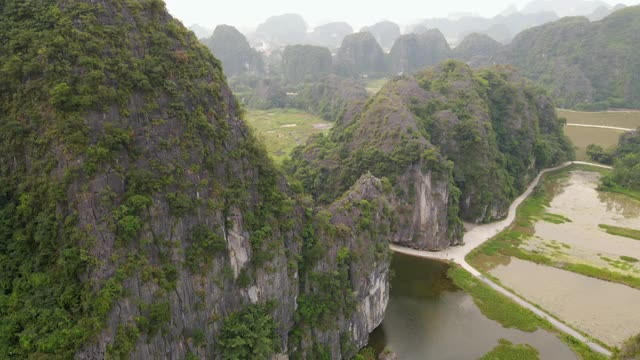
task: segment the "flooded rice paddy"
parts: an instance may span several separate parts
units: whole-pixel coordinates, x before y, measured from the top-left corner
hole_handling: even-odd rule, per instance
[[[555,223],[540,220],[534,224],[534,236],[526,240],[522,248],[532,252],[543,254],[557,262],[565,263],[584,264],[640,278],[640,263],[622,261],[622,257],[640,259],[640,241],[607,233],[598,226],[603,224],[632,229],[640,229],[640,202],[619,194],[597,191],[600,173],[581,170],[572,170],[567,177],[556,181],[552,190],[553,198],[546,212],[560,215],[570,220],[569,222]],[[617,284],[514,258],[507,258],[489,272],[504,285],[578,329],[610,345],[617,346],[630,337],[640,332],[640,290],[621,284]]]
[[[640,202],[620,194],[597,191],[600,174],[596,172],[577,170],[573,170],[567,178],[559,181],[556,185],[556,193],[547,211],[551,213],[562,215],[572,221],[559,224],[542,221],[535,223],[535,234],[522,248],[544,254],[557,260],[575,263],[585,263],[593,266],[609,268],[609,270],[640,277],[640,262],[622,264],[625,266],[613,266],[613,262],[621,263],[621,257],[630,257],[640,259],[640,241],[607,233],[598,226],[602,224],[634,229],[640,229]]]
[[[557,110],[558,116],[567,119],[567,123],[625,128],[630,129],[635,129],[640,127],[640,111],[594,112],[583,112],[563,110]],[[586,147],[591,144],[597,144],[606,148],[616,146],[620,136],[625,131],[608,129],[565,126],[565,134],[572,140],[576,149],[576,160],[588,161],[586,154]]]
[[[558,116],[567,119],[567,123],[576,123],[588,125],[593,125],[617,127],[635,129],[640,127],[640,111],[619,111],[597,112],[585,112],[562,110],[557,110]]]
[[[537,304],[570,325],[610,345],[621,345],[623,341],[637,334],[640,330],[640,291],[627,286],[592,278],[556,268],[540,265],[513,257],[508,265],[500,265],[491,271],[502,283],[533,303]]]
[[[387,347],[398,354],[398,359],[409,360],[419,360],[430,359],[445,360],[478,359],[498,345],[499,339],[504,338],[515,344],[529,344],[539,351],[541,359],[577,359],[576,355],[561,341],[555,335],[544,330],[529,333],[518,330],[504,328],[499,323],[485,317],[475,304],[471,296],[456,288],[446,275],[448,265],[437,261],[411,257],[406,255],[394,254],[392,265],[395,276],[392,281],[390,301],[382,324],[371,336],[370,343],[378,352]]]
[[[625,131],[607,129],[579,127],[565,126],[565,133],[572,141],[576,149],[576,160],[583,161],[589,161],[586,155],[586,147],[591,144],[597,144],[602,146],[606,149],[617,145],[620,137]]]

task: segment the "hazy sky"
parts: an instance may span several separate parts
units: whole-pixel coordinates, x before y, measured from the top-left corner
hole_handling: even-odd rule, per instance
[[[434,17],[445,17],[450,13],[465,12],[490,17],[500,13],[511,4],[522,6],[528,0],[393,0],[389,1],[373,0],[231,0],[224,1],[208,0],[165,0],[169,11],[187,26],[197,23],[211,28],[218,24],[227,24],[242,28],[253,28],[270,16],[286,13],[297,13],[302,15],[311,27],[331,21],[347,21],[357,28],[383,20],[391,20],[407,26],[419,19]],[[622,2],[619,0],[603,0],[612,4]]]

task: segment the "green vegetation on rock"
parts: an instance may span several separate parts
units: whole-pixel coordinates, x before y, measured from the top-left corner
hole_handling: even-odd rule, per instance
[[[305,191],[313,196],[321,203],[330,203],[337,198],[363,174],[369,172],[375,176],[389,178],[397,196],[411,205],[416,199],[416,185],[407,176],[417,176],[418,169],[423,174],[431,173],[432,188],[441,186],[443,190],[431,190],[447,194],[440,206],[447,204],[448,216],[437,217],[441,228],[448,229],[446,238],[453,243],[459,238],[461,229],[460,217],[469,221],[482,222],[503,217],[509,204],[526,186],[537,170],[569,159],[573,156],[571,146],[562,132],[562,121],[556,118],[551,100],[541,90],[529,86],[510,69],[497,68],[475,73],[466,65],[451,61],[411,77],[402,77],[392,80],[375,96],[364,105],[361,112],[348,121],[338,122],[328,136],[320,135],[311,138],[307,144],[294,150],[291,162],[285,162],[286,171],[294,178],[300,181]],[[527,108],[526,116],[513,111],[517,108]],[[437,238],[444,243],[443,234],[433,234],[430,238]],[[403,237],[411,239],[414,235],[406,233]]]
[[[316,83],[306,84],[303,89],[299,92],[297,106],[303,109],[311,111],[326,120],[340,122],[347,122],[359,112],[369,98],[367,92],[363,86],[351,78],[343,78],[333,75],[324,78]]]
[[[475,66],[489,64],[492,58],[496,56],[499,51],[503,48],[503,45],[486,34],[473,33],[466,36],[453,50],[453,57],[465,61],[471,66]]]
[[[365,31],[346,36],[337,52],[336,59],[336,72],[341,75],[353,76],[366,75],[373,78],[377,75],[386,74],[387,69],[384,51],[370,32]]]
[[[601,184],[602,189],[626,194],[636,199],[640,200],[640,131],[637,130],[621,135],[619,143],[612,156],[614,160],[613,169],[609,175],[603,177]]]
[[[265,70],[263,60],[260,54],[250,46],[245,36],[232,26],[226,25],[218,25],[215,29],[211,37],[201,40],[222,63],[226,76],[232,76],[245,73],[261,73]]]
[[[225,319],[217,341],[222,353],[222,359],[235,360],[247,359],[266,360],[271,359],[272,355],[278,351],[280,347],[280,340],[276,332],[276,324],[269,313],[270,307],[266,305],[251,305],[240,312],[231,315]]]
[[[389,236],[396,226],[395,217],[384,195],[388,190],[381,181],[370,175],[365,175],[360,178],[344,196],[315,214],[307,210],[307,216],[313,217],[302,233],[303,242],[301,255],[298,261],[300,288],[306,290],[297,300],[298,307],[294,317],[295,324],[289,335],[290,347],[299,349],[292,354],[291,359],[322,359],[335,358],[328,349],[314,342],[314,336],[322,337],[333,329],[340,329],[340,357],[350,358],[356,355],[358,351],[351,338],[352,330],[339,319],[356,317],[365,322],[364,314],[357,314],[357,300],[360,295],[375,296],[376,301],[382,301],[385,295],[377,289],[378,293],[371,294],[367,284],[372,277],[388,282],[388,269],[390,261]],[[366,264],[369,272],[354,271]],[[358,236],[358,241],[350,243],[349,239]],[[326,269],[327,265],[331,265],[331,271]],[[367,334],[374,329],[368,329]]]
[[[389,64],[391,73],[397,74],[402,73],[411,73],[437,64],[451,57],[451,50],[445,38],[439,30],[433,29],[426,32],[418,34],[406,34],[399,37],[395,42],[389,53]]]
[[[93,4],[77,1],[61,4],[50,1],[5,2],[0,13],[0,78],[1,155],[0,246],[0,315],[1,321],[0,358],[26,358],[30,356],[69,358],[102,328],[115,301],[126,294],[125,280],[142,270],[161,269],[148,279],[154,282],[171,276],[170,266],[159,256],[151,260],[143,243],[156,241],[166,255],[167,248],[159,240],[145,237],[152,222],[147,211],[153,202],[166,202],[158,193],[161,188],[175,192],[177,181],[192,162],[202,163],[201,158],[187,156],[178,163],[170,155],[161,163],[147,152],[164,153],[158,144],[149,144],[145,137],[164,128],[157,98],[172,104],[168,111],[183,134],[184,142],[176,144],[187,153],[204,142],[220,144],[228,135],[229,124],[211,120],[224,114],[221,97],[226,96],[221,66],[196,39],[176,21],[167,16],[161,1],[118,1]],[[188,113],[186,97],[190,103],[200,98],[211,112],[205,113],[201,106]],[[134,52],[134,44],[147,44],[146,55]],[[150,160],[143,166],[129,166],[138,163],[143,156]],[[200,84],[187,94],[182,91],[196,82]],[[142,174],[149,173],[148,181],[140,182]]]
[[[312,81],[317,80],[324,76],[328,75],[332,70],[332,57],[328,48],[309,45],[290,45],[285,48],[282,55],[282,68],[283,76],[286,82],[296,84],[305,81]]]
[[[319,298],[321,288],[343,292],[345,301],[339,310],[354,316],[364,316],[356,305],[369,295],[371,284],[355,274],[376,274],[385,282],[389,264],[385,236],[392,213],[373,196],[360,196],[372,206],[362,205],[353,217],[369,228],[355,235],[348,231],[348,210],[332,209],[339,217],[323,236],[311,230],[314,240],[302,234],[315,226],[314,206],[301,194],[294,194],[248,126],[241,120],[242,110],[227,86],[220,62],[156,0],[99,0],[95,1],[11,0],[0,5],[0,270],[0,359],[138,358],[268,358],[283,345],[292,328],[297,299]],[[323,315],[328,299],[321,298],[318,318],[333,321],[324,333],[308,332],[296,349],[304,354],[315,347],[328,349],[331,358],[342,334],[367,322],[352,323],[352,317]],[[344,356],[354,356],[358,349],[345,342]],[[332,256],[340,250],[340,264]],[[386,301],[382,293],[377,304]]]
[[[617,11],[600,21],[592,22],[583,17],[570,17],[523,31],[511,43],[494,61],[509,63],[522,70],[523,75],[537,82],[552,91],[560,107],[571,107],[591,111],[612,108],[640,108],[640,83],[636,75],[640,72],[640,49],[632,39],[636,39],[640,29],[639,15],[640,7],[632,6]]]

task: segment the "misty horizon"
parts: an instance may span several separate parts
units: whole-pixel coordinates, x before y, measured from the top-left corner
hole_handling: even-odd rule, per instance
[[[391,21],[400,25],[403,30],[407,26],[414,25],[425,19],[434,18],[456,18],[468,16],[491,18],[499,15],[508,9],[514,7],[520,12],[531,0],[494,0],[483,2],[482,8],[478,8],[477,3],[470,0],[455,0],[440,4],[418,3],[407,0],[399,0],[391,4],[370,5],[362,1],[342,2],[331,0],[315,3],[303,3],[290,0],[280,0],[258,3],[240,0],[226,5],[222,8],[215,4],[199,0],[165,0],[169,12],[187,26],[198,25],[212,29],[221,24],[231,25],[244,31],[252,30],[270,17],[285,14],[297,14],[302,16],[308,24],[309,29],[331,22],[348,22],[357,32],[360,28],[382,21]],[[611,7],[621,3],[630,6],[637,5],[640,1],[596,0],[592,2],[603,2]],[[332,11],[337,8],[341,8],[339,12]],[[561,17],[566,15],[556,14]]]

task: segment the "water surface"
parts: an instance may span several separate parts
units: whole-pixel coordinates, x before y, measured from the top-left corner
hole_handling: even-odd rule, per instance
[[[468,294],[458,289],[446,276],[448,265],[440,262],[398,254],[394,254],[392,269],[395,273],[392,283],[390,299],[383,323],[371,336],[370,345],[380,352],[385,346],[394,351],[400,360],[455,360],[478,359],[498,345],[498,340],[503,337],[515,344],[527,343],[539,350],[541,359],[576,359],[574,353],[552,333],[542,330],[531,333],[504,328],[498,323],[485,317]]]
[[[510,288],[528,300],[540,306],[569,324],[598,339],[610,345],[620,346],[623,341],[640,332],[640,291],[624,285],[608,282],[552,267],[540,265],[528,261],[512,258],[508,265],[500,265],[491,271],[506,287]]]
[[[607,267],[612,271],[617,271],[636,276],[640,276],[640,263],[629,263],[626,271],[621,269],[613,268],[603,259],[617,260],[622,256],[628,256],[640,259],[640,241],[620,236],[612,235],[599,228],[599,224],[603,224],[626,228],[640,229],[640,202],[626,196],[614,193],[597,191],[600,176],[597,172],[573,170],[567,179],[558,181],[554,196],[547,211],[568,218],[572,221],[560,224],[541,221],[535,222],[535,237],[526,241],[525,249],[541,252],[559,261],[566,261],[574,263],[584,263],[599,267]],[[560,257],[544,245],[553,240],[557,244],[562,244]]]

